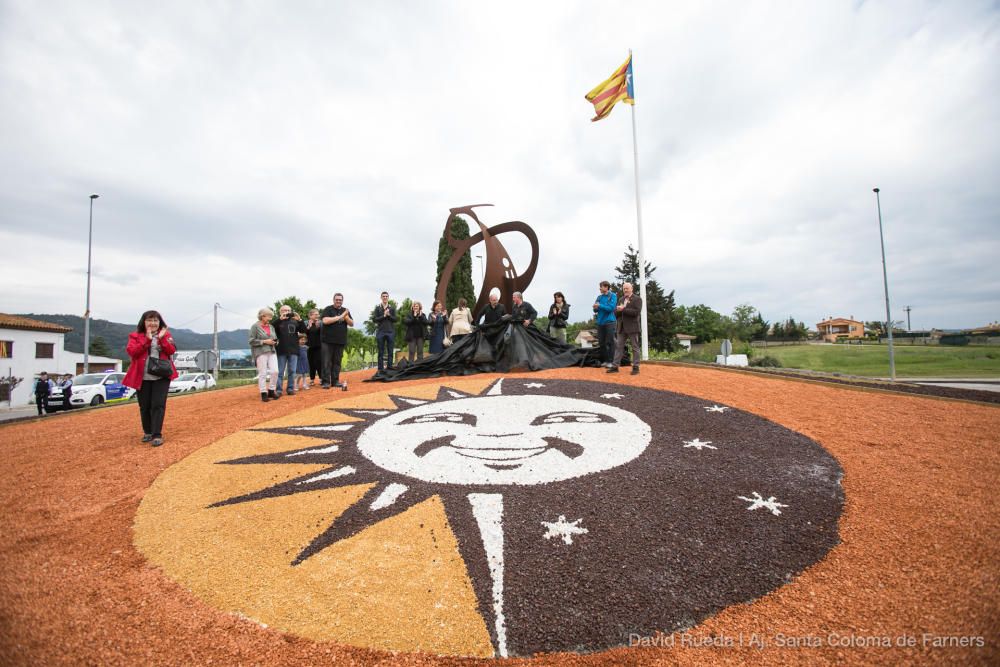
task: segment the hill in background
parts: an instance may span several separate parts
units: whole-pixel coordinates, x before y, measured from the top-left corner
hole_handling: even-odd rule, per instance
[[[122,324],[99,319],[90,319],[90,332],[91,340],[100,337],[104,339],[111,351],[111,356],[124,360],[128,359],[125,349],[129,333],[135,330],[135,324]],[[73,352],[83,353],[83,341],[84,321],[82,317],[74,315],[52,314],[36,314],[28,313],[20,316],[70,327],[74,330],[65,335],[65,350]],[[212,335],[199,333],[186,329],[170,329],[178,350],[195,350],[212,349]],[[248,330],[219,331],[219,349],[246,349],[248,345]]]

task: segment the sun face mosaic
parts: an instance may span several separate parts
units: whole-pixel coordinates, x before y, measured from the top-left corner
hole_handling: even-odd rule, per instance
[[[479,378],[408,387],[341,400],[232,435],[169,468],[146,494],[136,519],[136,545],[154,564],[212,604],[300,636],[374,648],[475,656],[521,656],[554,651],[590,652],[626,644],[630,634],[648,635],[688,628],[731,604],[753,600],[787,583],[837,544],[837,522],[843,506],[840,465],[816,442],[757,416],[687,396],[649,389],[584,381]]]

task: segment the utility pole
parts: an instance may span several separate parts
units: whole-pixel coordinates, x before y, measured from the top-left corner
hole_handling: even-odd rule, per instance
[[[98,198],[99,194],[92,194],[90,197],[90,209],[89,220],[88,243],[87,277],[86,298],[86,302],[84,318],[84,352],[83,373],[89,373],[89,355],[90,333],[90,298],[91,276],[92,236],[93,206],[94,200]]]
[[[888,291],[883,229],[879,193],[880,189],[876,187],[872,190],[876,194],[877,204],[882,258],[884,287],[886,307],[886,327],[888,334],[888,345],[889,357],[890,379],[894,382],[896,378],[894,360],[892,328],[892,320],[890,312],[890,304]]]
[[[218,383],[219,368],[221,361],[219,352],[218,335],[218,310],[220,306],[220,303],[215,303],[213,307],[213,352],[215,356],[214,368],[213,373],[214,378]]]
[[[904,309],[907,315],[907,331],[910,332],[911,330],[911,324],[910,317],[911,307],[906,305],[905,309]]]

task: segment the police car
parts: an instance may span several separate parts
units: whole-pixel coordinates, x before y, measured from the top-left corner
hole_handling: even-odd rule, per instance
[[[74,378],[71,390],[70,407],[81,407],[87,405],[96,406],[111,400],[131,398],[135,391],[121,384],[126,374],[121,372],[106,372],[79,375]],[[50,406],[58,391],[58,403],[63,404],[62,392],[61,388],[56,388],[49,400]]]

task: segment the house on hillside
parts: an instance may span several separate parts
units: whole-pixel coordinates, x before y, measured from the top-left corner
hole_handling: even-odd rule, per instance
[[[696,340],[696,336],[681,333],[675,334],[675,339],[677,340],[680,347],[686,350],[690,351],[692,345],[694,340]]]
[[[34,381],[43,370],[51,375],[75,374],[83,373],[83,354],[65,351],[64,338],[71,328],[34,319],[0,313],[0,376],[9,380],[0,383],[0,402],[6,402],[12,406],[27,405],[33,398]],[[101,372],[106,370],[121,371],[121,360],[90,355],[90,372]],[[21,382],[12,388],[9,378],[20,378]]]
[[[840,338],[856,339],[864,337],[864,323],[860,321],[854,320],[853,315],[848,318],[834,318],[831,316],[825,320],[816,324],[816,329],[820,338],[827,342],[835,342]]]
[[[575,343],[582,348],[591,348],[596,346],[598,342],[596,331],[590,330],[581,330],[575,338]]]

